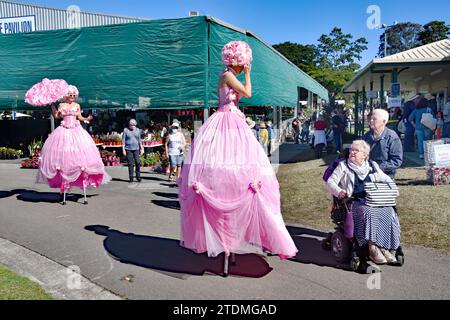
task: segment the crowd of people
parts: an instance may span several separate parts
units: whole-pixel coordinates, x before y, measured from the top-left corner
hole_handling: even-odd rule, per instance
[[[270,157],[275,147],[276,136],[273,127],[273,123],[269,120],[264,122],[256,123],[251,117],[247,117],[246,122],[248,126],[251,130],[256,139],[262,147],[267,156]]]
[[[436,101],[433,96],[429,95],[415,94],[411,94],[406,100],[403,107],[403,114],[400,120],[403,127],[404,139],[404,148],[406,152],[412,152],[416,151],[416,140],[417,142],[417,149],[420,158],[424,158],[424,142],[433,139],[450,138],[450,101],[445,104],[442,111],[437,111]]]
[[[308,116],[304,110],[301,110],[297,116],[291,121],[294,143],[297,144],[301,143],[306,144],[310,143],[315,150],[316,157],[319,158],[322,156],[323,150],[331,144],[337,153],[342,153],[343,145],[343,136],[344,132],[349,132],[352,121],[352,115],[349,109],[345,110],[342,108],[335,108],[329,116],[322,112],[320,113],[315,113],[311,116]]]

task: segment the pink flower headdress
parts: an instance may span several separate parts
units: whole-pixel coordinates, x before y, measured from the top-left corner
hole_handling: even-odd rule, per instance
[[[243,66],[249,64],[252,60],[252,51],[250,47],[246,42],[242,41],[233,41],[228,43],[223,47],[222,52],[222,63],[227,66]]]

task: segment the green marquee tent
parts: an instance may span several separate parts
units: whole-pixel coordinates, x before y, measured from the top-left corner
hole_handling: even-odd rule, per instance
[[[250,99],[243,99],[241,106],[282,106],[293,107],[297,106],[299,87],[313,92],[327,102],[328,94],[326,89],[286,59],[269,45],[252,33],[227,24],[215,18],[202,16],[177,19],[153,20],[143,22],[85,28],[35,32],[24,34],[0,35],[0,110],[22,110],[37,109],[23,102],[25,93],[31,86],[44,78],[55,79],[64,79],[70,84],[76,85],[80,92],[80,102],[83,108],[153,109],[209,108],[217,105],[217,82],[221,68],[221,49],[225,43],[234,40],[243,40],[248,42],[253,51],[252,77],[253,95]]]

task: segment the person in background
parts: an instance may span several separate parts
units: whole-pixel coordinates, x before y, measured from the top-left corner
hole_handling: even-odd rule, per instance
[[[325,131],[327,127],[327,124],[322,115],[319,115],[317,119],[314,124],[314,141],[313,143],[315,151],[316,158],[319,159],[322,157],[323,148],[327,146],[327,140]]]
[[[363,136],[363,140],[367,142],[371,147],[369,156],[370,160],[377,162],[381,170],[391,178],[394,179],[397,170],[401,165],[403,161],[403,150],[400,138],[399,137],[396,132],[386,127],[389,117],[389,115],[387,111],[383,109],[375,109],[370,118],[370,131]]]
[[[437,125],[435,134],[437,139],[441,139],[442,137],[443,129],[444,125],[443,114],[442,112],[438,112],[437,115],[437,121],[436,125]]]
[[[297,144],[299,143],[300,127],[301,123],[299,117],[297,117],[293,119],[292,123],[292,127],[294,134],[294,143]]]
[[[414,111],[415,107],[414,100],[421,96],[417,94],[413,93],[407,97],[403,107],[403,116],[401,121],[403,121],[405,125],[404,142],[404,152],[415,152],[414,143],[414,131],[415,131],[414,127],[409,120],[410,114]]]
[[[261,122],[259,126],[260,130],[259,131],[259,141],[264,150],[266,155],[268,155],[269,134],[264,122]]]
[[[173,175],[176,175],[177,180],[180,176],[181,172],[181,168],[183,161],[183,156],[185,152],[186,145],[186,141],[184,135],[180,130],[180,126],[178,122],[173,122],[171,128],[171,132],[168,137],[165,143],[165,148],[166,156],[169,160],[170,166],[170,171],[168,179],[170,181],[174,181]]]
[[[424,159],[424,142],[432,138],[432,130],[421,123],[422,116],[426,113],[431,113],[434,117],[435,115],[432,110],[432,109],[428,107],[428,102],[423,96],[414,100],[415,105],[416,109],[410,114],[409,118],[409,122],[411,122],[415,128],[417,139],[419,155],[419,158]]]
[[[137,123],[135,119],[130,119],[128,124],[128,128],[125,128],[122,134],[122,153],[126,156],[128,164],[129,174],[129,183],[132,183],[134,180],[134,175],[136,178],[137,182],[141,182],[140,171],[140,155],[144,155],[144,148],[142,143],[141,134],[139,128],[137,128]],[[133,173],[135,172],[135,176]]]
[[[445,138],[450,138],[450,95],[448,96],[449,100],[445,105],[443,109],[444,122],[443,129],[442,137]]]
[[[310,127],[311,121],[309,117],[305,117],[305,119],[302,124],[301,138],[301,142],[302,144],[304,143],[308,144],[309,143],[309,139]]]
[[[259,138],[258,133],[255,128],[256,124],[255,120],[254,122],[250,117],[247,117],[246,120],[246,122],[248,126],[251,130],[253,134],[259,143]]]
[[[275,134],[273,128],[272,121],[268,120],[266,123],[267,128],[269,136],[268,151],[268,156],[270,157],[273,150],[274,150],[275,144]]]
[[[337,153],[341,153],[342,151],[342,137],[345,127],[345,123],[344,123],[340,114],[339,111],[335,110],[332,113],[332,120],[331,118],[332,123],[332,127],[333,137],[335,145],[335,149]]]
[[[426,93],[424,97],[427,101],[427,107],[429,107],[435,115],[437,112],[437,102],[435,96],[429,93]]]

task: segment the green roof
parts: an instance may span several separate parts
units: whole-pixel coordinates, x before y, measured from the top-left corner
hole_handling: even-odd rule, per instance
[[[281,106],[296,107],[298,100],[298,87],[304,87],[328,102],[328,93],[326,89],[290,62],[270,46],[250,32],[234,27],[214,18],[205,16],[176,19],[152,20],[143,22],[85,28],[35,32],[0,36],[0,110],[14,109],[18,110],[37,109],[24,103],[24,95],[31,86],[44,78],[55,79],[64,79],[70,84],[76,85],[80,92],[80,102],[83,108],[123,108],[170,109],[215,107],[217,103],[217,82],[223,66],[221,62],[221,50],[224,44],[233,40],[243,40],[248,42],[253,51],[252,78],[253,96],[249,99],[241,99],[241,106]]]

